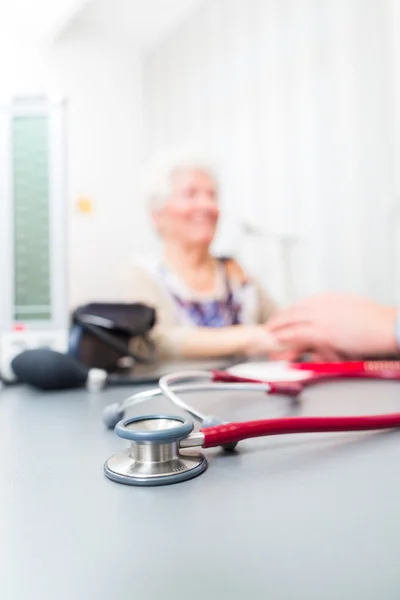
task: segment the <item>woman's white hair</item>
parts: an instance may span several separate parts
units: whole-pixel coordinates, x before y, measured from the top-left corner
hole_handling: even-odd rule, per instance
[[[200,149],[189,147],[176,147],[164,149],[159,151],[145,168],[143,180],[143,192],[146,203],[149,208],[160,208],[167,199],[171,192],[172,179],[175,173],[181,171],[192,170],[204,172],[218,185],[215,165],[212,160],[208,159],[206,153]]]

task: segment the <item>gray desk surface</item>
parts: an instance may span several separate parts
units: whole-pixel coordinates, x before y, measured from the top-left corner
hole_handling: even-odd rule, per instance
[[[0,390],[0,599],[5,600],[78,600],[231,599],[400,600],[400,432],[292,436],[245,441],[235,455],[208,450],[209,468],[203,475],[189,482],[158,488],[134,488],[113,483],[103,476],[103,461],[126,443],[102,428],[101,411],[106,404],[130,393],[132,389],[115,389],[93,396],[81,391],[42,395],[19,386]],[[303,399],[302,414],[355,413],[400,410],[400,385],[392,382],[335,382],[308,390]],[[292,410],[287,398],[271,399],[261,395],[226,394],[194,398],[204,410],[237,419],[283,415]],[[146,407],[147,412],[177,412],[159,398]],[[134,410],[138,414],[145,412],[144,404]]]

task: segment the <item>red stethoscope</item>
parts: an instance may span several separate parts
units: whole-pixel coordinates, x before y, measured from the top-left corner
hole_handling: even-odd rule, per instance
[[[323,381],[339,378],[387,379],[400,380],[400,361],[360,361],[341,363],[244,363],[223,371],[204,371],[182,372],[165,376],[160,379],[159,388],[138,393],[122,402],[108,406],[104,414],[104,421],[109,428],[114,427],[117,435],[130,441],[130,447],[108,459],[104,466],[105,474],[114,481],[134,485],[151,486],[178,482],[193,478],[203,472],[208,464],[203,454],[187,452],[187,449],[198,447],[207,448],[221,446],[227,449],[233,449],[239,441],[251,438],[285,434],[327,432],[360,431],[400,428],[400,413],[381,414],[362,416],[334,416],[328,417],[298,416],[240,422],[227,422],[217,417],[205,415],[185,402],[178,394],[184,392],[196,392],[214,390],[232,390],[261,391],[271,394],[298,396],[305,387]],[[200,431],[193,432],[194,425],[191,420],[176,416],[164,415],[151,415],[125,419],[125,411],[128,407],[161,394],[202,424]]]

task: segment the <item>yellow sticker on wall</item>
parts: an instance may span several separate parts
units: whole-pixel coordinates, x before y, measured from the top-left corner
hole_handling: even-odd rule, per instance
[[[93,203],[91,199],[86,197],[82,197],[78,199],[77,204],[77,211],[83,214],[89,214],[93,212]]]

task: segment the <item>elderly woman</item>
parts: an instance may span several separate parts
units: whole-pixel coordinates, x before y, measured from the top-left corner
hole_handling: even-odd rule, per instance
[[[152,335],[158,355],[162,359],[180,358],[193,359],[229,357],[238,355],[247,356],[264,356],[276,348],[273,338],[264,325],[275,311],[275,304],[257,281],[244,272],[234,259],[219,259],[211,253],[210,248],[216,233],[220,212],[217,181],[213,171],[205,164],[195,159],[170,159],[163,162],[150,172],[147,196],[151,217],[162,243],[162,253],[160,259],[152,264],[135,265],[130,279],[131,301],[146,302],[157,310],[157,323]]]

